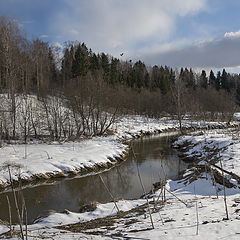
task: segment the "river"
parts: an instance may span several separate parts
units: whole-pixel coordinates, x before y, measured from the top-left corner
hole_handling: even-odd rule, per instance
[[[181,176],[178,174],[188,166],[178,158],[176,150],[171,148],[171,140],[177,135],[169,133],[146,137],[132,141],[131,145],[133,150],[129,152],[127,160],[107,171],[100,173],[104,182],[107,186],[115,199],[133,199],[138,198],[144,194],[140,182],[138,174],[138,169],[147,193],[151,190],[152,184],[166,178],[176,180]],[[32,223],[37,217],[47,215],[49,210],[60,211],[66,209],[73,211],[78,211],[81,205],[94,201],[104,203],[112,200],[112,199],[98,175],[91,175],[83,177],[67,178],[38,186],[25,187],[22,191],[26,203],[28,214],[28,223]],[[9,215],[7,200],[6,195],[10,200],[12,208],[13,222],[17,221],[11,192],[2,192],[0,195],[0,219],[8,221]]]

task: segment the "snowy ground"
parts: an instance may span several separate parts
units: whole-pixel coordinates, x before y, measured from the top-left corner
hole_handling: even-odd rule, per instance
[[[209,163],[216,163],[216,166],[221,167],[221,163],[224,170],[231,172],[240,176],[240,129],[226,129],[224,130],[214,130],[199,134],[195,136],[183,136],[178,139],[174,144],[175,147],[180,148],[183,153],[183,157],[190,159],[194,159],[193,162],[197,162],[198,164],[205,165]]]
[[[240,239],[239,221],[240,205],[236,199],[240,197],[239,187],[227,190],[227,202],[229,214],[229,220],[223,220],[226,216],[223,198],[223,188],[219,185],[213,186],[211,176],[205,173],[203,177],[186,186],[182,182],[178,183],[172,181],[168,182],[167,189],[175,194],[167,193],[167,199],[163,207],[158,209],[152,216],[155,228],[150,230],[151,226],[149,215],[146,206],[140,214],[128,213],[131,215],[121,216],[111,226],[85,230],[88,234],[71,232],[54,228],[58,226],[82,222],[114,215],[117,211],[114,203],[100,204],[95,211],[84,213],[54,213],[34,224],[29,226],[29,239],[106,239],[129,237],[144,239],[202,239],[206,236],[210,239]],[[127,146],[122,143],[121,139],[130,139],[142,132],[151,132],[176,128],[177,122],[165,120],[146,119],[142,117],[131,117],[122,119],[115,127],[116,133],[113,137],[95,138],[76,143],[31,144],[27,145],[27,158],[25,158],[25,145],[7,145],[0,149],[0,163],[2,167],[6,163],[21,164],[21,176],[28,178],[37,174],[56,173],[65,173],[77,171],[85,166],[89,167],[99,164],[109,162],[109,158],[119,156],[125,151]],[[223,131],[211,130],[200,136],[182,137],[175,145],[184,145],[187,141],[190,147],[183,153],[187,156],[198,157],[200,164],[204,157],[213,157],[213,155],[205,156],[205,149],[221,150],[220,156],[223,161],[223,168],[236,174],[240,174],[240,168],[238,160],[240,156],[238,134]],[[116,202],[121,211],[128,211],[145,203],[144,199]],[[0,181],[5,185],[8,180],[6,169],[1,169],[0,174]],[[194,123],[184,122],[185,127],[193,126],[200,128],[206,127],[206,123]],[[0,224],[0,233],[6,232],[8,228]],[[156,199],[160,193],[158,191],[153,199]],[[197,233],[197,221],[200,225]],[[152,212],[155,205],[151,204]],[[101,235],[93,236],[96,232]],[[120,233],[122,237],[116,238]],[[211,123],[215,126],[219,123]],[[237,182],[231,179],[237,186]]]

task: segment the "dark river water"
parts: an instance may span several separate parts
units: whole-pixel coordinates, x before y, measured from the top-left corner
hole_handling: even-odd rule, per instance
[[[175,150],[171,148],[171,139],[175,136],[166,134],[149,137],[145,137],[141,139],[135,140],[131,143],[135,154],[131,151],[126,161],[115,167],[105,172],[101,173],[102,178],[110,190],[115,199],[130,199],[139,198],[143,193],[138,175],[137,164],[145,188],[148,193],[152,189],[152,184],[162,179],[167,178],[175,180],[179,178],[179,172],[187,168],[186,164],[179,159]],[[28,214],[28,222],[31,223],[39,216],[43,216],[50,210],[62,210],[67,209],[71,211],[78,211],[80,206],[92,201],[103,202],[107,202],[112,200],[98,175],[92,175],[90,176],[67,179],[63,179],[50,184],[45,184],[38,186],[28,187],[22,190],[26,203]],[[0,194],[0,219],[8,221],[9,217],[6,195],[9,197],[12,206],[13,222],[17,221],[11,192],[4,192]]]

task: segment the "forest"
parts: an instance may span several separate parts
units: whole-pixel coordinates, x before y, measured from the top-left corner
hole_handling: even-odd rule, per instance
[[[233,115],[240,103],[240,75],[227,73],[225,69],[216,73],[211,70],[209,76],[204,69],[199,73],[190,68],[184,66],[180,69],[174,69],[169,66],[147,66],[141,61],[123,60],[104,53],[95,53],[84,43],[78,41],[72,42],[66,42],[63,50],[40,39],[28,39],[15,21],[1,16],[0,21],[0,115],[0,134],[2,139],[10,140],[19,138],[25,141],[31,137],[40,137],[49,136],[53,139],[74,139],[83,136],[94,136],[107,134],[118,115],[129,114],[137,114],[152,117],[170,116],[177,119],[181,122],[182,118],[189,116],[194,119],[208,119],[215,120],[220,118],[230,122]]]

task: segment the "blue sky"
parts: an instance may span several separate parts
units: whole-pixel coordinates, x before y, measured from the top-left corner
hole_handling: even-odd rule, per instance
[[[240,0],[234,0],[0,0],[0,14],[15,19],[26,33],[28,38],[34,38],[38,37],[53,44],[76,40],[84,42],[96,52],[106,52],[118,57],[120,53],[124,52],[123,58],[132,59],[142,59],[148,64],[169,65],[173,67],[214,68],[226,68],[234,72],[240,71],[240,29]]]

